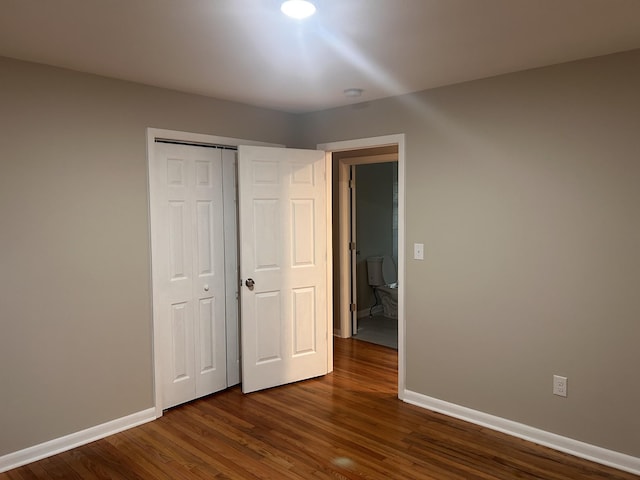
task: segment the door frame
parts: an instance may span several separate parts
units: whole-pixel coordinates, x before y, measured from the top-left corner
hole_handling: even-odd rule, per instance
[[[333,152],[356,150],[394,145],[398,147],[397,161],[398,165],[398,333],[398,397],[403,400],[405,388],[405,368],[406,364],[405,351],[406,328],[405,319],[405,264],[406,260],[405,251],[405,134],[393,134],[389,135],[349,140],[329,142],[317,145],[317,149],[326,151],[327,159],[331,160]],[[339,249],[340,294],[339,298],[340,310],[340,336],[348,336],[343,332],[351,332],[349,304],[350,296],[350,257],[348,249],[350,226],[348,215],[342,214],[338,223],[339,232]],[[348,174],[352,158],[340,159],[338,166],[339,180],[338,187],[342,195],[348,195]],[[344,210],[346,202],[340,202],[338,207]]]
[[[285,147],[284,145],[257,141],[178,131],[148,127],[146,132],[147,136],[147,183],[148,217],[149,236],[148,240],[149,250],[149,261],[150,269],[149,286],[151,294],[152,329],[154,391],[154,399],[155,417],[159,419],[163,415],[162,394],[161,390],[162,382],[159,339],[157,333],[157,316],[155,310],[155,301],[153,285],[153,276],[154,272],[151,245],[152,238],[150,184],[150,170],[156,161],[154,146],[156,139],[160,139],[195,144],[201,144],[220,145],[234,147],[245,145],[277,147]]]
[[[348,300],[345,295],[340,297],[341,303],[340,307],[341,321],[341,326],[337,334],[342,338],[349,338],[357,333],[358,317],[363,309],[358,309],[357,294],[357,249],[351,249],[351,242],[357,244],[356,228],[357,216],[356,194],[358,183],[356,176],[356,166],[384,163],[398,163],[398,157],[397,153],[343,158],[339,160],[339,165],[347,168],[340,169],[339,175],[348,175],[347,179],[339,176],[339,198],[338,202],[339,216],[339,228],[343,228],[339,231],[340,254],[348,254],[342,249],[349,244],[348,253],[349,259],[348,268],[350,287],[350,295]],[[341,267],[340,274],[340,286],[342,289],[342,283],[346,278],[346,273]],[[345,328],[347,321],[345,317],[349,313],[349,328]],[[350,308],[354,304],[357,308]],[[371,308],[367,309],[371,314]]]
[[[348,178],[339,178],[338,185],[341,187],[338,193],[338,198],[339,219],[348,219],[349,223],[348,228],[349,239],[344,239],[340,234],[344,232],[339,230],[339,238],[341,247],[348,243],[349,263],[349,276],[350,292],[348,309],[350,314],[350,330],[346,331],[341,322],[340,335],[343,338],[357,334],[358,328],[357,277],[357,244],[358,240],[357,235],[357,207],[356,203],[357,193],[356,165],[348,163],[348,170],[341,169],[339,173],[344,174],[348,171]],[[341,315],[345,307],[342,303],[339,307]],[[344,277],[342,269],[339,269],[339,275]],[[339,164],[346,164],[347,162],[340,161]],[[342,285],[342,277],[339,284]],[[347,204],[349,212],[347,214]]]

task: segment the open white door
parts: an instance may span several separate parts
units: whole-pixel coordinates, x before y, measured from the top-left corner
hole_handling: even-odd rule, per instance
[[[327,217],[325,152],[265,147],[240,146],[238,160],[239,213],[241,297],[242,391],[246,393],[327,374],[328,368],[327,250]]]
[[[358,331],[358,321],[357,284],[357,254],[358,256],[356,231],[357,233],[356,222],[356,166],[351,164],[350,169],[349,191],[350,193],[350,239],[349,246],[351,267],[350,270],[350,280],[351,294],[350,298],[351,308],[351,335],[357,335]]]

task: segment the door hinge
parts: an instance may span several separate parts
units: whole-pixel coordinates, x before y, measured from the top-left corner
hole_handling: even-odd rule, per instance
[[[356,245],[355,242],[349,242],[349,250],[352,251],[356,249]]]
[[[355,187],[355,180],[349,180],[349,188],[352,189]]]
[[[350,312],[355,312],[356,310],[356,305],[355,303],[351,303],[350,306]]]

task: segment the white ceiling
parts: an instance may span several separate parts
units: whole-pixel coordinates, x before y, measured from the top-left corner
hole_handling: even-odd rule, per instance
[[[640,47],[640,0],[317,0],[318,14],[304,22],[288,19],[279,12],[279,0],[0,0],[0,55],[292,112],[305,112],[376,99],[489,76]],[[345,98],[342,90],[352,87],[365,89],[359,99]]]

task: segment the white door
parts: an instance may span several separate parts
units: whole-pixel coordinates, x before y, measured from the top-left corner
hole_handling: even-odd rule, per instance
[[[325,152],[319,151],[240,146],[238,162],[239,215],[241,292],[242,389],[245,393],[326,374],[328,370],[327,243],[327,214]]]
[[[155,143],[154,164],[150,166],[150,202],[153,267],[154,313],[160,356],[162,407],[167,408],[221,390],[227,386],[225,335],[225,263],[223,216],[222,150],[210,148],[162,143]]]

